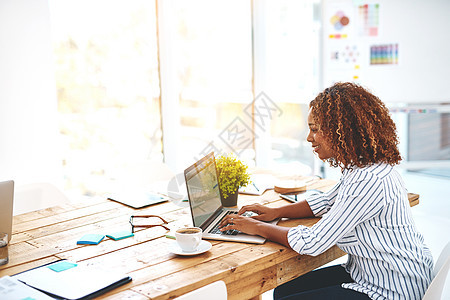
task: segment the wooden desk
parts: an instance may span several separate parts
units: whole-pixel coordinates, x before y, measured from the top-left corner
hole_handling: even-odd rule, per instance
[[[0,276],[12,275],[25,270],[61,259],[68,259],[82,264],[101,265],[130,275],[133,281],[100,297],[106,299],[171,299],[220,279],[226,282],[229,299],[251,299],[279,285],[344,255],[342,251],[335,246],[317,257],[299,255],[292,250],[270,241],[262,245],[212,241],[213,246],[211,250],[201,255],[190,257],[180,257],[169,252],[168,244],[175,241],[165,238],[166,231],[160,227],[149,228],[136,233],[134,237],[116,241],[106,239],[98,245],[77,245],[76,240],[86,233],[108,233],[130,229],[129,218],[131,214],[157,214],[169,221],[171,229],[191,224],[190,216],[188,208],[181,208],[169,202],[138,210],[130,208],[109,200],[92,198],[83,201],[20,215],[14,217],[13,234],[9,249],[10,263],[0,267]],[[272,191],[268,191],[259,197],[239,195],[239,205],[256,202],[272,206],[278,206],[287,203]],[[317,218],[297,220],[282,220],[279,225],[292,226],[299,224],[310,226],[317,222]],[[332,186],[333,182],[324,179],[310,187],[326,190]]]

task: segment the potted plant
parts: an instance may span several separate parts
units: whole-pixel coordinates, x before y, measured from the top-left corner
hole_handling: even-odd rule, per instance
[[[222,205],[225,207],[229,207],[236,206],[237,204],[238,191],[240,187],[246,187],[250,182],[250,174],[247,172],[248,166],[243,163],[233,154],[228,154],[219,156],[216,160],[216,165],[218,173],[220,189],[222,193]]]

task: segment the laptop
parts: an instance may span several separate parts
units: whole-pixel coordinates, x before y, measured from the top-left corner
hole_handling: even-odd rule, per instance
[[[226,208],[222,206],[222,194],[218,182],[218,176],[213,152],[211,152],[184,171],[188,195],[189,204],[194,226],[202,228],[204,239],[263,244],[266,239],[260,236],[254,235],[250,235],[234,230],[223,232],[219,230],[218,225],[225,215],[230,214],[237,214],[238,208]],[[278,220],[270,222],[276,224]]]
[[[8,234],[8,240],[12,239],[11,238],[12,231],[13,209],[14,182],[13,180],[6,181],[0,182],[0,232],[4,232]]]

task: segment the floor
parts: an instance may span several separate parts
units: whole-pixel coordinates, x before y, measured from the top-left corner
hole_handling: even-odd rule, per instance
[[[436,262],[442,249],[450,240],[450,235],[447,233],[450,228],[450,177],[446,176],[435,176],[421,173],[401,171],[403,178],[410,192],[417,193],[420,195],[420,203],[416,206],[412,208],[413,215],[417,226],[419,230],[423,235],[426,243],[430,249]],[[442,295],[442,299],[450,299],[450,276],[448,276],[444,290]],[[263,294],[262,299],[267,300],[272,299],[273,291],[269,291]],[[338,264],[346,261],[345,259],[339,259],[329,264]]]

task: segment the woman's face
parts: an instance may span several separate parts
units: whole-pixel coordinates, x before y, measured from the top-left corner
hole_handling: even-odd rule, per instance
[[[308,121],[309,133],[307,137],[307,141],[311,143],[313,150],[318,156],[322,160],[327,160],[333,156],[332,151],[330,146],[327,142],[325,138],[319,129],[319,124],[316,123],[312,115],[311,108],[308,114]]]

